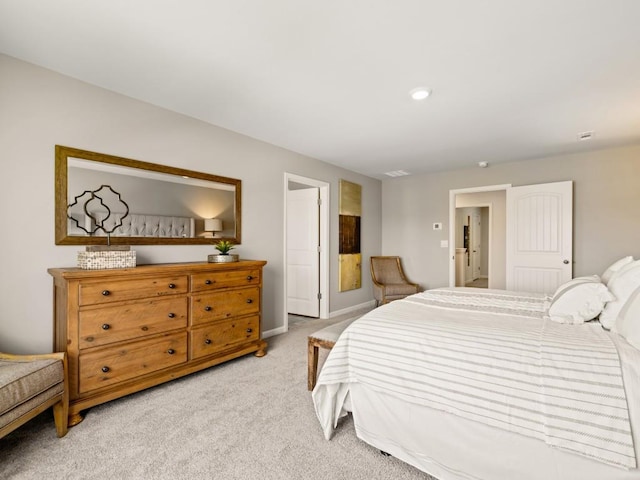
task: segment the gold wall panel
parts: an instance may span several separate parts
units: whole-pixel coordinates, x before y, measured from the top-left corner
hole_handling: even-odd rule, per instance
[[[361,288],[361,253],[356,254],[341,254],[339,257],[340,274],[339,279],[339,291],[346,291]]]
[[[339,292],[361,288],[361,250],[360,237],[361,233],[362,189],[360,185],[340,179],[339,202]]]

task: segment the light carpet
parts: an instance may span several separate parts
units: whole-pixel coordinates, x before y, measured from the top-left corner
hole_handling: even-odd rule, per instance
[[[325,440],[315,414],[310,393],[307,389],[307,336],[314,331],[347,318],[343,316],[329,320],[313,319],[293,324],[288,333],[267,339],[269,346],[267,355],[262,358],[249,355],[206,370],[90,409],[84,421],[71,429],[65,437],[57,439],[51,413],[47,412],[0,440],[0,479],[206,479],[243,480],[250,479],[413,480],[435,480],[428,475],[392,457],[384,456],[376,449],[356,438],[351,415],[343,420],[330,441]],[[321,349],[323,361],[327,352]]]

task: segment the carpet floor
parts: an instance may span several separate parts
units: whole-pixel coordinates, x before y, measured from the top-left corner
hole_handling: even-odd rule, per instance
[[[57,439],[51,412],[45,413],[0,440],[0,479],[158,479],[283,480],[287,479],[338,480],[436,480],[428,475],[392,457],[384,456],[376,449],[356,438],[351,415],[343,420],[330,441],[325,440],[315,414],[310,393],[307,389],[307,335],[346,317],[327,320],[313,319],[293,324],[288,333],[269,338],[268,354],[262,358],[249,355],[206,370],[90,409],[82,423],[70,429],[65,437]],[[322,351],[321,362],[327,357]]]

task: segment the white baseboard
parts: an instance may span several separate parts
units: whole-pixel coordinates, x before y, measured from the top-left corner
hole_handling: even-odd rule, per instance
[[[342,315],[367,308],[375,307],[375,299],[367,302],[357,305],[349,307],[339,310],[330,312],[329,318],[333,318]]]
[[[333,318],[353,312],[369,308],[375,307],[375,299],[367,302],[349,307],[339,310],[330,312],[329,318]],[[284,326],[283,326],[262,332],[262,338],[264,339],[287,332]]]
[[[277,328],[262,332],[262,339],[267,338],[284,333],[286,333],[286,330],[284,326],[282,326]]]

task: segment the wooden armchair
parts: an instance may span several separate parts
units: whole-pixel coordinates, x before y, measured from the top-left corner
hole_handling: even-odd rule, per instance
[[[69,400],[67,356],[64,352],[36,355],[13,355],[0,352],[0,439],[6,435],[52,406],[58,438],[67,434],[68,410]]]
[[[388,303],[394,300],[400,299],[419,292],[420,288],[418,284],[412,283],[407,279],[403,271],[399,256],[372,256],[370,259],[370,267],[374,290],[374,295],[376,302],[376,306]]]

